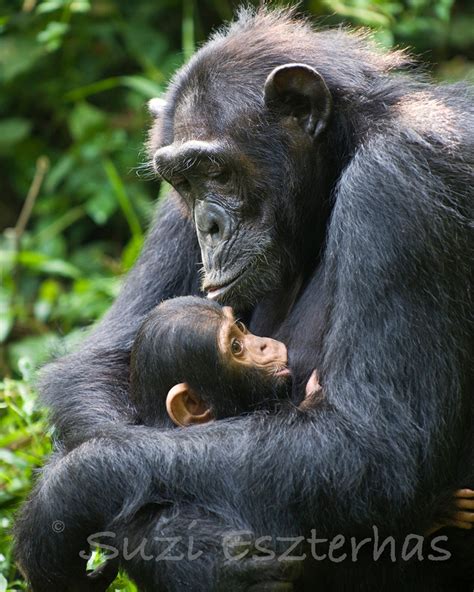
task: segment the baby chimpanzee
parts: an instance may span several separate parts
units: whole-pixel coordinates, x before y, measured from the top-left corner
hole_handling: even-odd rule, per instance
[[[131,396],[141,420],[145,425],[162,426],[171,425],[170,421],[181,426],[206,422],[212,419],[222,419],[258,409],[275,407],[278,401],[287,400],[291,373],[287,365],[287,349],[283,343],[269,338],[258,337],[250,333],[242,323],[235,319],[231,309],[198,297],[183,297],[165,301],[150,312],[140,328],[134,343],[131,358]]]

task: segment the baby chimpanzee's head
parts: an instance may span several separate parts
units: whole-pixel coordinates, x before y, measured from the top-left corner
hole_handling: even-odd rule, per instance
[[[237,415],[260,408],[267,408],[287,395],[290,372],[287,366],[287,350],[284,344],[273,339],[258,337],[250,333],[242,323],[235,319],[231,308],[197,297],[182,297],[163,302],[149,313],[139,330],[132,349],[131,362],[131,396],[142,422],[147,425],[171,425],[170,420],[179,425],[188,425]]]

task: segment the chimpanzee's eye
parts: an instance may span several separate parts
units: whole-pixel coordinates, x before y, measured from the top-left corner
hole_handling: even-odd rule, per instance
[[[216,181],[221,184],[226,184],[230,179],[230,171],[224,168],[218,167],[220,168],[210,168],[207,172],[208,177]]]
[[[238,320],[235,324],[238,329],[243,333],[245,334],[247,333],[247,329],[244,323]]]
[[[179,177],[172,180],[172,184],[176,191],[185,193],[189,191],[191,187],[191,186],[188,180],[183,177]]]
[[[237,356],[242,354],[243,352],[243,345],[241,341],[235,338],[233,338],[231,342],[231,350],[233,354]]]

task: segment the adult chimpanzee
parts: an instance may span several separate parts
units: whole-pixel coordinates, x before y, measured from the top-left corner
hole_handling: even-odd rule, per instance
[[[287,349],[284,344],[275,340],[251,334],[242,322],[235,319],[231,309],[201,298],[188,296],[165,301],[151,311],[139,329],[131,352],[130,395],[141,424],[152,426],[169,427],[175,424],[182,426],[196,424],[234,416],[263,408],[270,409],[280,402],[288,400],[290,371],[287,366]]]
[[[186,551],[179,561],[148,561],[140,552],[124,564],[143,590],[192,591],[227,590],[368,590],[439,591],[473,589],[465,569],[456,570],[439,550],[405,562],[400,556],[377,559],[369,540],[390,534],[401,544],[408,533],[423,532],[432,522],[443,492],[472,483],[473,348],[473,108],[465,87],[434,86],[410,71],[413,66],[403,53],[375,51],[364,38],[340,30],[316,32],[287,13],[261,11],[255,15],[247,13],[203,47],[173,81],[150,137],[150,151],[156,171],[176,188],[163,205],[142,254],[112,310],[79,351],[54,363],[44,376],[42,390],[65,450],[48,468],[23,511],[17,530],[17,557],[35,590],[88,589],[78,551],[92,531],[113,529],[117,546],[125,542],[130,519],[136,527],[127,543],[145,542],[149,559],[164,547],[155,537],[178,536],[180,552],[191,535],[204,554],[198,558]],[[137,425],[128,394],[128,358],[134,335],[145,314],[162,299],[201,291],[235,309],[257,334],[272,336],[287,344],[297,393],[301,394],[312,370],[318,368],[328,404],[321,411],[286,409],[272,416],[260,413],[179,430],[161,430]],[[339,555],[340,537],[329,551],[325,545],[304,563],[303,579],[293,583],[285,563],[248,554],[238,562],[223,557],[221,534],[245,529],[277,550],[291,546],[275,536],[307,535],[314,526],[318,538],[353,536],[357,544],[369,538],[359,555]],[[449,541],[472,545],[472,534],[455,531]],[[201,283],[197,267],[202,261],[204,275]]]

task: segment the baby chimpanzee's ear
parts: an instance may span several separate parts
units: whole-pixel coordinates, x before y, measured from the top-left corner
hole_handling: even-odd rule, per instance
[[[187,383],[179,383],[169,390],[166,400],[166,407],[168,415],[175,424],[179,426],[186,426],[194,424],[200,424],[210,422],[213,418],[213,413],[209,407],[190,387]]]

